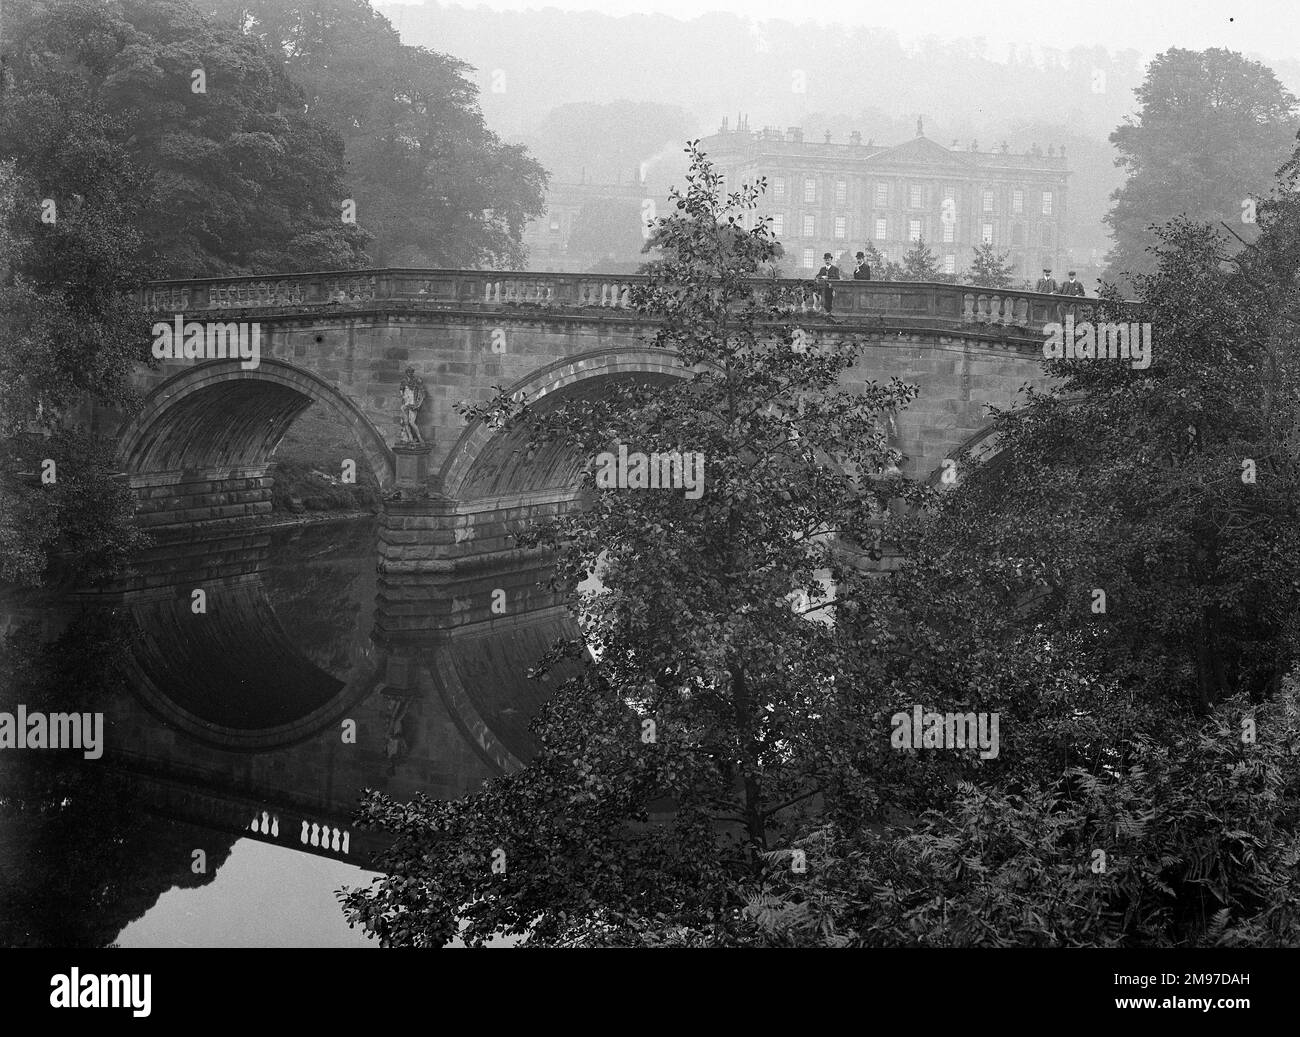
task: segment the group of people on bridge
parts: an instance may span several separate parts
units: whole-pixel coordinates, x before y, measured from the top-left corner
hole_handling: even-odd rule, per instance
[[[814,277],[814,281],[821,286],[823,309],[828,316],[832,315],[833,299],[833,282],[844,279],[832,253],[828,252],[823,255],[823,264]],[[1086,294],[1083,285],[1076,278],[1076,270],[1068,271],[1069,280],[1058,283],[1051,277],[1051,268],[1043,268],[1043,275],[1036,283],[1035,292],[1082,297]],[[864,252],[860,251],[855,255],[856,263],[850,279],[857,281],[871,280],[871,271]]]

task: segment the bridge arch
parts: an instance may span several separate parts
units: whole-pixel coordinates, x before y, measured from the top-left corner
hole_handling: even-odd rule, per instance
[[[316,374],[284,361],[264,357],[256,368],[244,369],[239,360],[221,360],[198,364],[173,375],[149,393],[140,411],[119,436],[119,455],[130,474],[178,470],[197,470],[266,463],[295,419],[315,401],[326,405],[353,430],[361,451],[384,492],[394,484],[395,468],[393,451],[373,424],[348,396]]]
[[[442,467],[442,492],[457,500],[570,488],[575,482],[584,462],[560,445],[545,447],[529,456],[524,444],[528,434],[522,430],[499,431],[480,419],[465,429]],[[530,405],[552,406],[577,397],[599,398],[621,380],[665,381],[692,376],[673,351],[646,347],[625,347],[592,351],[558,361],[536,371],[506,389],[512,395],[524,393]]]
[[[1001,456],[1004,449],[1000,435],[994,422],[990,422],[958,445],[947,457],[955,459],[969,450],[972,461],[981,464],[992,464]],[[927,478],[927,484],[934,488],[941,488],[941,481],[944,471],[942,463],[939,467],[930,472]]]

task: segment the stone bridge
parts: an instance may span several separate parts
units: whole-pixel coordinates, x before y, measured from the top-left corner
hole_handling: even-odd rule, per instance
[[[121,460],[137,496],[139,522],[160,531],[236,523],[271,511],[270,465],[277,445],[297,416],[317,402],[345,420],[384,497],[378,561],[398,597],[409,594],[411,616],[448,627],[488,619],[486,585],[537,566],[514,548],[510,531],[569,506],[582,459],[545,452],[527,459],[508,435],[457,415],[456,402],[488,399],[496,386],[551,400],[604,393],[618,377],[671,378],[686,374],[671,352],[649,346],[656,323],[629,305],[636,277],[453,270],[369,270],[253,278],[227,278],[156,282],[142,290],[139,302],[159,321],[256,322],[260,329],[260,365],[246,370],[240,360],[168,360],[138,375],[146,402],[134,420],[116,426]],[[1009,406],[1024,383],[1042,384],[1042,326],[1072,310],[1083,320],[1093,304],[1034,293],[935,283],[841,282],[835,290],[833,323],[813,292],[795,320],[818,341],[853,337],[865,345],[863,357],[844,379],[849,386],[896,376],[919,385],[920,397],[896,419],[892,435],[910,477],[931,478],[945,458],[979,442],[988,432],[987,404]],[[418,418],[425,448],[398,445],[398,385],[408,364],[423,378],[429,394]],[[508,590],[512,608],[547,608],[528,578],[519,577]],[[442,574],[438,601],[429,601],[430,574]],[[107,432],[114,415],[101,415],[95,424]]]

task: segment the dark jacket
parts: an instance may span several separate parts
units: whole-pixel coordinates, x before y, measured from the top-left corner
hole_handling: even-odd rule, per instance
[[[871,273],[869,265],[864,261],[855,267],[852,275],[852,279],[857,280],[871,280]]]
[[[829,266],[823,265],[815,276],[819,279],[837,280],[842,279],[841,271],[838,266],[834,264],[830,264]]]
[[[1052,277],[1044,277],[1039,279],[1034,291],[1046,293],[1056,293],[1057,289],[1057,282]]]
[[[1081,282],[1076,281],[1072,282],[1067,281],[1061,283],[1058,289],[1059,294],[1070,296],[1077,296],[1081,297],[1085,295],[1085,290]]]

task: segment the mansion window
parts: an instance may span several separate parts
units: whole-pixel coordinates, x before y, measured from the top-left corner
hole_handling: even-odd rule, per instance
[[[774,215],[773,220],[773,231],[777,236],[784,234],[784,214],[779,213]]]
[[[1018,214],[1024,213],[1024,191],[1020,189],[1012,190],[1012,212]]]
[[[786,191],[786,182],[784,178],[779,177],[773,179],[773,197],[777,200],[784,200]]]
[[[982,193],[982,211],[988,213],[994,211],[994,200],[995,198],[993,190],[984,190]]]
[[[834,237],[838,239],[842,239],[846,237],[846,217],[840,216],[834,218]]]
[[[991,223],[983,223],[981,230],[981,239],[982,243],[990,245],[994,244],[994,225]]]
[[[816,198],[816,182],[814,178],[804,178],[804,202],[815,202]]]
[[[1042,215],[1048,216],[1052,215],[1053,198],[1051,190],[1042,192]]]
[[[835,191],[835,199],[836,203],[842,205],[846,203],[847,199],[847,182],[842,179],[836,180]]]
[[[878,240],[885,240],[887,236],[887,220],[884,218],[877,218],[875,221],[875,238]]]
[[[883,182],[878,182],[875,186],[875,204],[878,206],[886,206],[888,203],[888,184]]]
[[[923,208],[923,189],[921,185],[910,185],[909,190],[909,207],[915,209]]]
[[[955,223],[950,221],[943,224],[943,243],[953,243],[955,240]]]
[[[804,214],[802,222],[802,234],[806,237],[812,237],[815,233],[815,223],[814,216],[810,214]]]
[[[909,222],[909,240],[913,242],[920,240],[922,228],[922,221],[918,219],[911,219]]]

